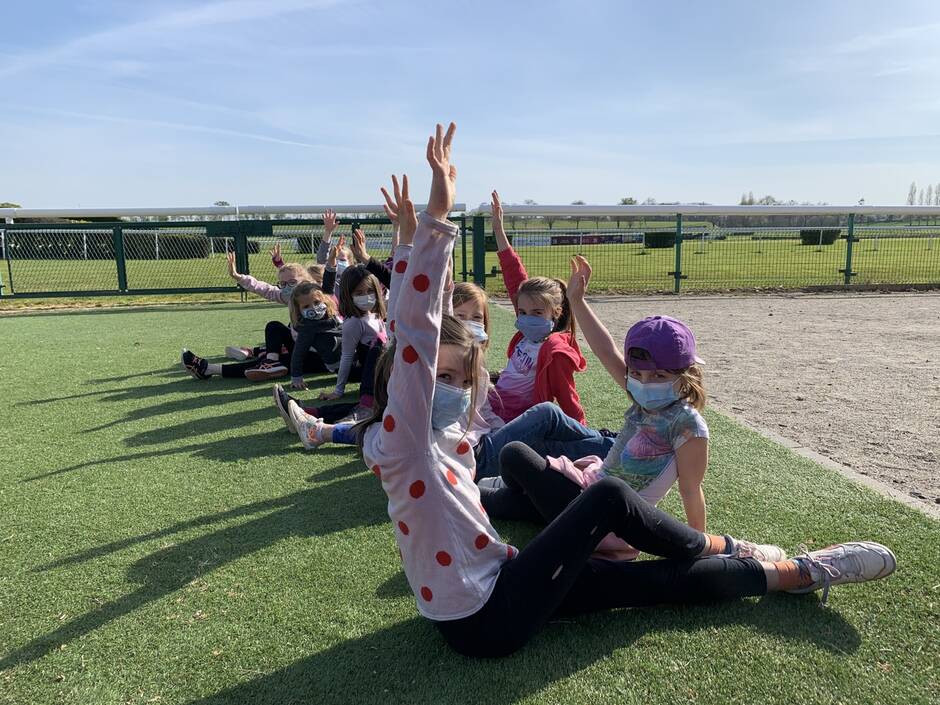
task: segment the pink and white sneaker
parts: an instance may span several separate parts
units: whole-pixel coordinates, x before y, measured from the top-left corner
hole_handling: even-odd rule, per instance
[[[293,423],[297,433],[303,445],[306,450],[314,450],[327,441],[323,436],[323,428],[324,422],[319,418],[310,415],[303,411],[297,403],[290,399],[287,405],[287,411]]]

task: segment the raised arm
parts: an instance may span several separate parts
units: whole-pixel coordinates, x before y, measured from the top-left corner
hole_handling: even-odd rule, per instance
[[[615,343],[609,332],[598,318],[584,298],[592,271],[588,261],[578,254],[571,261],[571,275],[567,288],[567,296],[575,317],[590,348],[611,376],[621,388],[626,389],[626,367],[621,347]]]
[[[394,336],[397,300],[412,251],[417,222],[413,205],[410,200],[408,178],[404,174],[400,185],[397,177],[392,175],[394,199],[384,187],[380,189],[386,201],[385,211],[389,218],[398,226],[399,242],[392,252],[394,258],[390,283],[387,316],[390,331]]]
[[[505,233],[503,225],[503,210],[498,192],[494,190],[491,195],[492,229],[496,240],[498,253],[511,248],[508,238]]]
[[[235,253],[229,252],[227,255],[227,267],[229,276],[233,278],[242,289],[273,302],[283,303],[281,291],[279,288],[250,276],[238,273],[235,264]]]
[[[427,146],[427,157],[432,169],[432,184],[427,210],[420,215],[414,237],[414,250],[406,268],[395,312],[396,353],[388,386],[388,402],[378,441],[378,447],[383,458],[404,458],[426,453],[431,444],[431,411],[436,375],[442,308],[442,297],[445,283],[447,263],[451,256],[458,229],[455,225],[445,220],[454,202],[456,169],[450,162],[451,143],[456,127],[452,122],[445,135],[440,124]],[[401,213],[411,219],[414,208],[409,199],[405,198]],[[406,239],[406,224],[402,217],[402,244]]]
[[[334,211],[327,209],[324,215],[324,233],[317,251],[316,256],[318,264],[325,264],[330,251],[332,235],[336,228],[339,222]]]

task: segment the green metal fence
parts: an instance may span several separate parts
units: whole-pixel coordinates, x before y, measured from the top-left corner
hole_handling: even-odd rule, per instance
[[[735,215],[693,213],[666,215],[626,214],[567,217],[507,216],[508,233],[530,274],[567,278],[571,255],[585,255],[594,267],[591,290],[598,293],[800,289],[826,287],[940,285],[940,210],[931,216],[850,213],[814,215],[740,212],[731,208]],[[238,292],[226,272],[225,253],[234,251],[239,271],[265,279],[274,277],[269,251],[277,244],[285,261],[312,262],[324,230],[321,219],[240,219],[191,222],[0,223],[0,299],[61,296],[73,297],[148,294]],[[476,281],[496,294],[504,291],[488,216],[478,214],[452,216],[464,233],[454,253],[456,278]],[[389,254],[392,230],[387,218],[345,219],[333,240],[359,226],[365,231],[370,254],[382,260]]]
[[[593,268],[591,291],[601,293],[805,289],[837,287],[922,285],[940,286],[940,221],[931,226],[914,219],[875,222],[850,214],[824,224],[792,225],[792,216],[778,217],[788,224],[774,224],[774,216],[762,218],[762,224],[754,227],[725,226],[716,218],[677,216],[670,220],[642,221],[618,228],[601,219],[591,228],[572,229],[568,223],[554,223],[553,229],[520,228],[506,231],[530,274],[567,279],[570,258],[577,253],[587,257]],[[487,289],[495,293],[504,293],[494,242],[487,238],[479,248],[475,239],[473,257],[475,271],[482,271]],[[482,227],[489,224],[482,217],[474,220]]]
[[[24,223],[0,224],[0,299],[233,292],[240,291],[227,274],[227,252],[235,252],[238,271],[264,279],[275,278],[270,252],[275,245],[280,247],[284,261],[312,264],[323,234],[322,219],[291,219],[287,220],[242,220],[199,222],[180,221],[152,223]],[[334,235],[334,243],[358,226],[365,232],[370,255],[383,260],[390,254],[392,227],[388,218],[361,218],[340,226]],[[466,280],[469,272],[466,260],[455,260],[455,271]],[[466,226],[464,215],[453,217],[460,226]]]

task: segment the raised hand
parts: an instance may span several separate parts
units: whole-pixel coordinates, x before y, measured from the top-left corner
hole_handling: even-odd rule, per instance
[[[239,273],[237,271],[234,252],[229,251],[227,254],[227,267],[228,273],[231,278],[236,279],[239,277]]]
[[[582,301],[586,293],[592,272],[591,266],[586,259],[582,255],[577,255],[571,258],[571,273],[567,288],[567,296],[570,302],[578,302]]]
[[[393,189],[396,196],[396,201],[393,201],[388,192],[384,187],[380,188],[385,199],[386,203],[383,207],[392,224],[396,230],[399,226],[399,220],[397,210],[397,201],[400,195],[399,183],[397,178],[393,173],[392,177]]]
[[[437,219],[442,219],[446,217],[452,208],[455,201],[457,168],[450,162],[451,156],[451,146],[456,127],[455,123],[451,122],[445,134],[442,125],[438,124],[434,135],[429,138],[427,148],[427,159],[432,170],[432,183],[427,208],[428,214]]]
[[[274,245],[274,246],[269,252],[270,255],[273,261],[277,261],[281,259],[281,254],[280,243]]]
[[[500,198],[497,191],[495,189],[491,195],[492,228],[495,234],[496,232],[503,233],[503,212]]]
[[[356,229],[353,234],[353,242],[351,246],[351,250],[359,262],[364,264],[371,260],[366,248],[366,241],[364,233],[361,229]]]
[[[409,184],[407,175],[403,175],[400,187],[398,180],[393,176],[393,188],[394,200],[383,187],[381,190],[386,200],[385,210],[391,220],[398,223],[399,229],[399,243],[403,245],[410,245],[413,241],[413,237],[417,227],[417,219],[413,203],[410,199],[409,190]]]
[[[326,239],[329,239],[339,223],[336,214],[333,210],[327,209],[324,214],[324,235]]]

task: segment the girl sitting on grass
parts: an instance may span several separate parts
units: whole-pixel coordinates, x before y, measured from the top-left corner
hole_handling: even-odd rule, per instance
[[[685,604],[760,595],[775,591],[806,592],[846,582],[858,582],[885,577],[897,566],[891,550],[874,543],[862,542],[837,545],[787,561],[775,546],[758,547],[726,535],[705,534],[681,523],[642,500],[622,479],[607,476],[570,500],[565,511],[521,550],[503,542],[483,510],[474,477],[475,465],[460,420],[475,407],[482,368],[480,347],[460,321],[441,313],[445,274],[458,228],[446,220],[455,198],[456,167],[449,163],[454,124],[444,134],[440,125],[428,144],[427,155],[433,174],[427,210],[417,219],[406,189],[400,209],[402,243],[414,243],[414,253],[406,268],[395,315],[395,338],[379,360],[373,415],[358,426],[363,457],[389,498],[388,508],[405,573],[421,615],[430,619],[453,649],[468,656],[499,657],[519,649],[553,616],[666,603]],[[537,505],[556,501],[543,496],[540,476],[546,473],[564,480],[523,444],[509,444],[502,453],[504,471],[528,491]],[[590,559],[591,552],[608,531],[662,560],[619,562]],[[741,550],[764,559],[734,557]]]
[[[498,256],[505,284],[517,315],[516,324],[518,332],[509,343],[507,366],[500,374],[491,399],[494,409],[504,421],[510,421],[537,403],[555,401],[566,415],[581,424],[587,422],[574,381],[574,373],[586,369],[586,361],[580,351],[575,334],[575,317],[569,306],[562,280],[540,277],[529,278],[523,263],[509,242],[503,227],[501,203],[497,191],[492,192],[492,227],[497,242]]]
[[[260,380],[287,375],[287,367],[281,361],[281,354],[290,354],[281,349],[285,340],[293,340],[294,333],[279,321],[271,321],[266,325],[264,348],[256,348],[251,352],[260,353],[261,357],[225,364],[211,363],[184,348],[181,357],[182,366],[196,379],[206,380],[215,375],[220,375],[224,378],[246,378]],[[299,283],[312,281],[309,273],[302,265],[294,263],[285,264],[277,272],[277,287],[249,276],[237,272],[234,252],[228,252],[227,257],[228,272],[241,288],[276,303],[289,304],[293,290]],[[235,349],[226,349],[228,355],[235,356]]]

